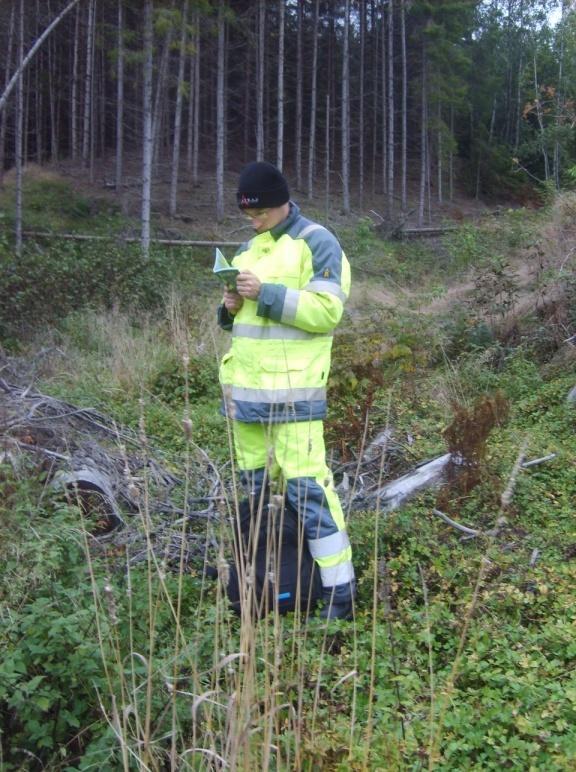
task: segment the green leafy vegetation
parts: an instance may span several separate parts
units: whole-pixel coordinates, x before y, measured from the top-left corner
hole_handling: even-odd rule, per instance
[[[428,276],[425,284],[414,281],[385,308],[362,286],[335,341],[327,437],[334,460],[353,461],[385,426],[403,451],[391,465],[396,476],[449,449],[466,461],[455,465],[443,486],[423,492],[401,508],[383,513],[380,503],[348,516],[359,580],[355,622],[337,622],[328,630],[290,615],[255,622],[231,615],[221,582],[206,582],[199,564],[184,571],[149,552],[144,561],[133,563],[130,544],[99,538],[97,518],[50,486],[49,465],[32,467],[7,444],[0,465],[0,707],[1,767],[6,770],[209,769],[225,766],[282,769],[571,770],[576,756],[576,664],[574,586],[576,578],[576,407],[565,400],[576,381],[576,359],[567,340],[574,331],[574,273],[564,258],[572,226],[569,201],[559,201],[547,215],[512,214],[518,234],[510,236],[508,215],[477,230],[469,226],[437,246],[440,266],[434,271],[433,246],[384,244],[363,226],[347,235],[346,251],[402,281],[402,276]],[[142,278],[136,253],[118,249],[116,292],[134,282],[147,289],[132,304],[100,294],[97,286],[56,314],[73,261],[71,255],[38,317],[55,323],[16,341],[22,356],[44,351],[38,367],[42,391],[109,413],[118,423],[139,429],[179,475],[190,466],[191,449],[200,445],[228,475],[229,436],[218,410],[217,364],[227,340],[211,321],[218,290],[202,283],[189,259],[178,263],[182,284],[170,292],[169,269],[161,262]],[[511,272],[528,259],[546,267],[528,286],[517,278],[510,303],[494,311],[494,300],[508,292],[508,277],[496,255],[507,252]],[[160,522],[143,504],[128,516],[131,529],[152,541]],[[468,269],[487,272],[490,292],[479,282],[451,301],[446,290]],[[85,244],[73,252],[98,277],[109,265]],[[28,294],[44,260],[55,262],[55,256],[31,249]],[[230,538],[226,517],[210,525],[226,553]],[[435,509],[478,532],[472,539],[444,522]],[[189,525],[184,519],[173,526],[184,539]],[[535,251],[534,216],[543,230]],[[533,466],[519,466],[519,453],[525,461],[550,458]],[[395,270],[394,249],[407,263]]]

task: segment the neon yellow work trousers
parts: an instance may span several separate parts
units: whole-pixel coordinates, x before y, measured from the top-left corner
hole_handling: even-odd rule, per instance
[[[322,420],[268,424],[232,422],[236,455],[243,483],[257,502],[265,482],[280,482],[284,487],[288,502],[299,514],[310,551],[319,568],[324,591],[330,593],[336,602],[350,600],[354,591],[354,574],[351,548],[339,499],[334,487],[331,473],[326,464]]]

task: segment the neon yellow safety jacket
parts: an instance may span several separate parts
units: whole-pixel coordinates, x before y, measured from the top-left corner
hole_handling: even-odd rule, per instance
[[[219,310],[219,324],[232,332],[232,346],[221,362],[220,378],[225,394],[223,412],[236,421],[251,423],[275,423],[323,419],[326,414],[326,387],[330,366],[333,331],[341,319],[344,303],[350,291],[350,265],[337,240],[326,228],[303,217],[297,205],[290,201],[290,213],[284,221],[271,230],[255,236],[241,247],[232,262],[235,267],[252,271],[262,283],[258,301],[245,299],[240,311],[233,317],[222,305]]]

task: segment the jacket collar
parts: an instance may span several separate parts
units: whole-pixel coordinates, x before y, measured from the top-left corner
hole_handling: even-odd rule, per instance
[[[289,202],[290,208],[288,216],[281,222],[272,228],[268,233],[272,236],[274,240],[278,240],[294,223],[296,219],[300,216],[300,209],[297,204],[292,201]]]

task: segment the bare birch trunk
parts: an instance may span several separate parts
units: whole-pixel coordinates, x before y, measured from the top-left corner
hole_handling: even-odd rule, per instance
[[[349,47],[350,5],[349,0],[346,0],[345,5],[344,33],[342,63],[341,125],[342,161],[342,176],[343,214],[349,214],[350,210],[350,118],[349,95]]]
[[[216,128],[216,212],[218,222],[222,221],[224,217],[224,138],[225,116],[224,72],[225,54],[225,29],[224,4],[221,0],[219,8],[218,23],[218,55],[217,59]]]
[[[118,48],[117,55],[117,69],[116,114],[116,146],[115,185],[116,191],[120,189],[122,183],[123,169],[124,120],[124,11],[123,6],[124,0],[118,0],[117,20],[118,28],[117,44]]]
[[[298,4],[297,19],[297,50],[296,73],[296,103],[295,110],[296,114],[295,141],[296,187],[299,191],[302,187],[302,133],[303,111],[303,10],[304,0],[299,0]]]
[[[313,180],[314,174],[315,152],[316,116],[317,109],[316,105],[317,99],[317,74],[318,52],[318,33],[319,11],[319,0],[315,0],[313,28],[312,76],[311,89],[310,122],[309,139],[308,169],[307,192],[308,199],[312,199],[313,195]]]
[[[256,123],[257,127],[256,136],[256,160],[261,162],[264,158],[264,61],[265,39],[265,17],[266,13],[264,0],[259,0],[258,7],[258,34],[257,57],[256,87],[257,91],[257,110]]]
[[[182,105],[186,56],[187,19],[188,11],[188,0],[184,0],[184,4],[182,10],[182,27],[180,43],[178,76],[177,81],[177,91],[174,124],[173,152],[172,163],[169,208],[170,217],[174,217],[176,213],[177,202],[178,175],[180,160],[180,155],[182,111]]]
[[[141,247],[144,258],[148,258],[150,245],[151,182],[153,146],[152,113],[153,65],[153,0],[144,0],[144,21],[143,44],[144,59],[143,78],[143,129],[142,188],[141,239]]]
[[[278,0],[279,27],[278,52],[278,69],[277,124],[277,159],[276,164],[278,169],[282,170],[283,166],[284,125],[284,58],[285,36],[285,5],[284,0]]]

